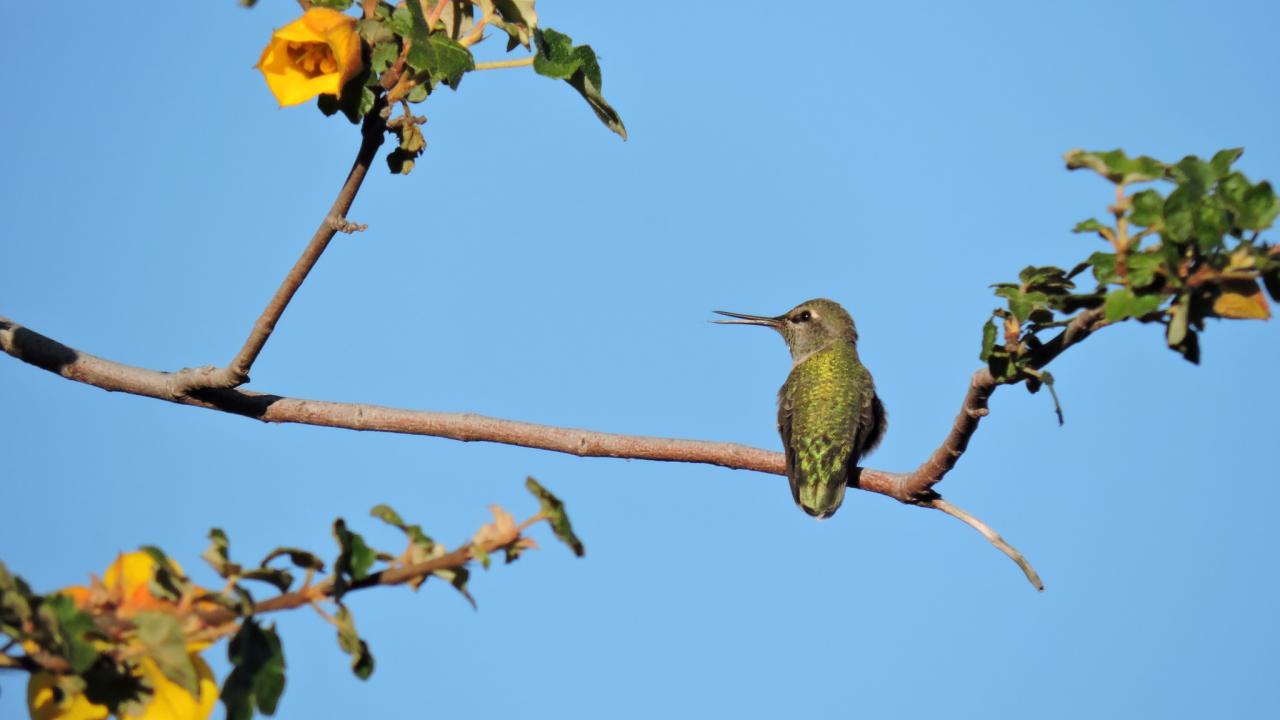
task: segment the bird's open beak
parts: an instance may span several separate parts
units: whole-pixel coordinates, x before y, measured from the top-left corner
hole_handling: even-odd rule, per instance
[[[732,324],[757,325],[771,327],[776,329],[781,328],[783,317],[769,317],[743,314],[718,310],[714,313],[737,319],[729,320],[716,320],[711,322],[719,324]]]

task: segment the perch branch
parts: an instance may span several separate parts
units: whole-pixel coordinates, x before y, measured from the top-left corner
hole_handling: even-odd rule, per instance
[[[462,441],[484,441],[541,449],[584,457],[605,457],[700,463],[781,475],[786,473],[783,454],[733,443],[626,435],[534,424],[470,414],[407,410],[373,405],[307,400],[230,388],[206,388],[175,395],[173,374],[121,364],[80,352],[0,316],[0,347],[11,356],[61,376],[110,391],[122,392],[232,413],[263,421],[439,437]],[[942,445],[916,470],[902,474],[862,467],[851,484],[859,489],[892,497],[900,502],[944,510],[955,506],[939,506],[940,496],[932,489],[954,466],[987,410],[987,401],[998,384],[985,369],[974,374],[961,409]],[[1083,311],[1057,336],[1033,352],[1031,365],[1038,369],[1106,323],[1098,310]],[[948,512],[974,527],[1018,563],[1020,556],[996,534],[970,516]]]

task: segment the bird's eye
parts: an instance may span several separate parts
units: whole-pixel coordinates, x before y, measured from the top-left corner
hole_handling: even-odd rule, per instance
[[[792,321],[797,323],[808,322],[811,318],[811,313],[807,310],[805,310],[792,317]]]

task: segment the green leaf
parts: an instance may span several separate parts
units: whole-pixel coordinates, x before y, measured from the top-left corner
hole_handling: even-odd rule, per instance
[[[534,35],[537,47],[533,65],[535,72],[545,76],[564,80],[582,95],[602,123],[625,140],[628,135],[619,115],[604,99],[601,93],[602,77],[595,53],[589,45],[573,46],[571,38],[550,28],[536,30]]]
[[[300,568],[313,570],[317,572],[324,572],[325,564],[319,557],[308,551],[290,547],[278,547],[269,553],[260,563],[260,567],[266,567],[269,562],[279,557],[287,556],[292,564]]]
[[[1159,223],[1163,217],[1164,197],[1155,190],[1148,189],[1134,194],[1131,199],[1132,211],[1129,217],[1130,222],[1136,225],[1147,227],[1153,226]]]
[[[477,544],[472,546],[472,557],[480,563],[484,569],[489,570],[491,563],[491,559],[489,553],[482,547]]]
[[[387,504],[378,504],[370,510],[370,514],[374,517],[381,520],[386,523],[402,530],[407,526],[399,514]]]
[[[1038,291],[1024,292],[1017,288],[1011,287],[1001,287],[995,290],[995,295],[1007,298],[1010,313],[1021,323],[1027,321],[1034,311],[1045,307],[1048,299],[1047,295]]]
[[[539,499],[542,515],[546,517],[556,537],[568,546],[576,556],[580,557],[585,554],[585,548],[582,542],[574,533],[562,501],[541,485],[532,477],[528,477],[526,481],[526,488]]]
[[[1103,152],[1076,149],[1063,154],[1068,170],[1091,169],[1114,183],[1125,184],[1159,179],[1164,176],[1166,167],[1163,163],[1147,156],[1140,156],[1136,158],[1130,158],[1120,149]]]
[[[627,137],[627,132],[619,114],[602,96],[599,84],[600,72],[593,53],[587,45],[577,49],[591,52],[591,64],[583,66],[594,70],[594,73],[586,69],[577,73],[568,80],[569,84],[581,94],[601,122],[618,135],[625,141]]]
[[[1161,236],[1179,243],[1186,243],[1192,238],[1195,228],[1195,217],[1203,195],[1203,191],[1193,185],[1181,185],[1171,192],[1166,199],[1163,211],[1164,217],[1164,228]]]
[[[336,575],[334,589],[335,599],[341,596],[351,582],[365,579],[376,558],[376,553],[365,542],[361,535],[348,530],[344,520],[340,518],[333,523],[333,534],[340,547],[340,554],[334,565],[334,570]]]
[[[431,573],[435,576],[439,577],[460,593],[473,609],[477,609],[477,604],[474,598],[469,591],[468,586],[470,574],[470,570],[464,567],[441,570]]]
[[[1072,232],[1077,234],[1088,233],[1099,233],[1105,226],[1095,218],[1089,218],[1078,223],[1073,227]]]
[[[82,674],[97,661],[99,654],[92,641],[102,637],[91,616],[77,609],[72,598],[55,593],[44,597],[40,603],[37,612],[38,623],[49,632],[53,646],[45,648],[66,659],[75,673]]]
[[[342,11],[349,9],[353,3],[353,0],[310,0],[311,7],[319,7],[332,9]]]
[[[1244,202],[1244,195],[1253,186],[1240,172],[1230,174],[1218,182],[1215,192],[1226,204],[1230,208],[1238,214]]]
[[[1076,264],[1066,275],[1067,279],[1072,279],[1090,267],[1090,261],[1086,261]]]
[[[1059,426],[1064,425],[1065,420],[1061,405],[1060,400],[1056,393],[1055,382],[1053,376],[1048,372],[1041,372],[1041,379],[1048,388],[1052,399]]]
[[[280,641],[273,625],[264,627],[252,618],[246,618],[228,646],[228,656],[233,668],[222,685],[221,698],[226,708],[228,720],[250,720],[256,710],[266,715],[273,715],[285,685],[285,661]]]
[[[1188,155],[1181,160],[1171,169],[1171,174],[1175,182],[1179,184],[1193,184],[1201,188],[1208,189],[1217,179],[1218,175],[1210,164],[1197,157]]]
[[[475,67],[474,57],[468,49],[443,33],[431,33],[424,41],[416,37],[412,40],[406,61],[414,70],[427,73],[434,79],[442,82],[456,90],[464,74]]]
[[[1116,322],[1131,317],[1140,318],[1156,310],[1163,302],[1164,296],[1156,293],[1144,294],[1136,294],[1128,288],[1120,288],[1107,294],[1104,306],[1104,317],[1107,322]]]
[[[413,39],[415,32],[420,32],[422,37],[427,36],[425,17],[422,13],[421,6],[414,7],[414,2],[395,6],[388,22],[389,27],[396,35],[408,39]],[[421,16],[421,26],[416,25],[415,21]]]
[[[1231,167],[1234,163],[1244,152],[1244,148],[1232,148],[1218,151],[1211,160],[1210,164],[1216,176],[1220,178],[1228,175],[1231,171]]]
[[[178,619],[173,615],[165,612],[145,611],[134,616],[133,621],[137,630],[137,638],[147,650],[147,654],[156,664],[164,676],[194,696],[199,697],[199,680],[197,671],[186,648],[186,639]]]
[[[376,18],[362,18],[357,21],[357,30],[366,46],[374,49],[370,57],[377,58],[377,45],[388,45],[394,48],[397,44],[396,36],[390,23],[382,19]],[[379,70],[376,59],[371,62],[371,66],[375,68],[375,72],[380,73],[387,68],[384,64]],[[391,60],[395,59],[396,55],[392,55]],[[398,54],[398,48],[394,51]]]
[[[360,680],[367,680],[374,670],[374,658],[370,652],[367,644],[358,634],[355,628],[353,617],[345,605],[339,604],[335,618],[337,622],[339,647],[346,653],[352,656],[352,671]]]
[[[429,96],[431,88],[430,84],[418,84],[411,88],[405,98],[412,103],[418,103],[423,101]]]
[[[174,565],[160,548],[153,546],[142,546],[138,548],[149,555],[155,563],[153,578],[148,584],[148,590],[156,597],[173,601],[177,601],[190,586],[188,579],[176,570]]]
[[[379,76],[388,70],[398,57],[399,53],[398,43],[392,41],[390,42],[382,42],[373,46],[370,55],[370,68],[375,76]]]
[[[994,348],[997,337],[998,330],[996,325],[992,319],[988,319],[984,325],[982,331],[982,344],[979,359],[984,362],[988,360]]]
[[[507,50],[509,51],[517,45],[522,45],[526,48],[530,48],[530,39],[533,29],[537,27],[537,15],[534,9],[534,0],[490,0],[494,10],[502,18],[498,22],[490,21],[509,34],[509,40]]]
[[[1280,212],[1280,203],[1270,183],[1265,181],[1253,186],[1244,193],[1236,225],[1245,230],[1263,230],[1269,228]]]
[[[1095,252],[1088,259],[1089,264],[1092,266],[1094,275],[1099,283],[1106,284],[1118,282],[1118,277],[1116,273],[1116,254],[1100,252]]]
[[[537,53],[534,59],[533,68],[538,74],[557,79],[568,79],[579,67],[580,61],[574,53],[571,37],[549,28],[537,30],[534,37],[537,45]]]
[[[1127,274],[1130,284],[1135,287],[1142,288],[1152,285],[1156,280],[1157,272],[1163,265],[1163,257],[1155,253],[1136,253],[1126,257]]]
[[[273,585],[282,593],[287,593],[293,581],[293,575],[287,570],[276,568],[255,568],[242,573],[242,579],[263,582]]]
[[[237,615],[245,617],[252,615],[254,611],[254,601],[250,592],[241,585],[235,584],[229,590],[230,594],[208,592],[196,596],[196,601],[207,601],[215,603],[231,611]]]
[[[224,531],[219,528],[212,528],[208,535],[211,543],[201,556],[214,570],[219,576],[225,579],[240,574],[241,566],[229,560],[229,541]]]
[[[1013,361],[1008,351],[1002,347],[996,347],[990,354],[987,360],[989,371],[996,380],[1010,380],[1016,376],[1019,371],[1017,365]]]
[[[27,634],[24,628],[31,622],[33,615],[32,604],[36,599],[25,581],[20,577],[10,573],[4,563],[0,561],[0,634],[6,635],[15,640],[24,639]]]
[[[406,534],[410,542],[410,550],[408,561],[414,563],[425,561],[444,554],[443,548],[439,548],[439,553],[434,541],[424,533],[419,525],[406,523],[398,513],[388,505],[380,504],[371,509],[371,515],[397,528]],[[419,580],[411,585],[416,589],[423,580]]]
[[[1055,266],[1028,266],[1021,271],[1019,277],[1022,284],[1028,291],[1042,292],[1049,295],[1062,294],[1076,286],[1067,276],[1064,270]]]

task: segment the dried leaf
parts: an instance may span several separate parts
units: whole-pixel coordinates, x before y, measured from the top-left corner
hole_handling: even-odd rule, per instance
[[[1213,304],[1214,315],[1225,318],[1268,320],[1272,315],[1267,301],[1256,281],[1250,280],[1225,280],[1220,284],[1221,292]]]

